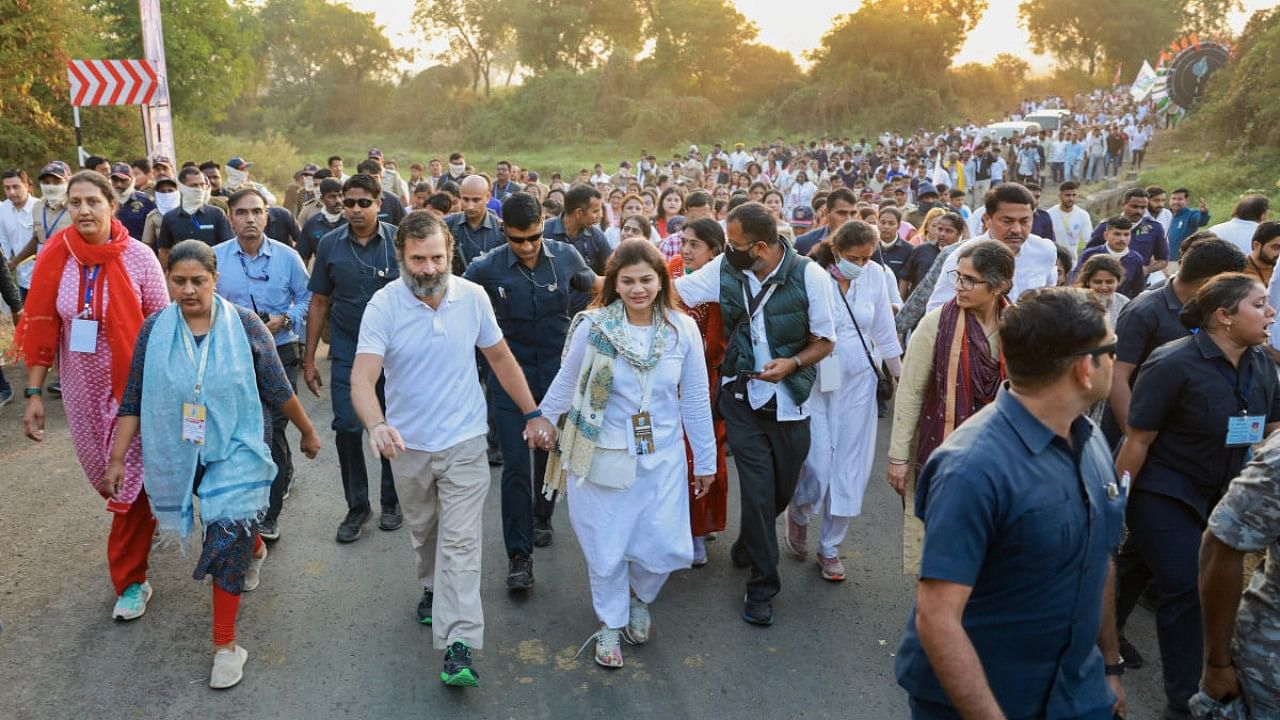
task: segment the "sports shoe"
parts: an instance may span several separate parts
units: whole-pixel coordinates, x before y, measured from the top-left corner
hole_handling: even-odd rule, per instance
[[[630,611],[628,625],[622,631],[623,638],[630,644],[637,645],[646,643],[649,639],[651,628],[651,616],[648,605],[632,594],[630,601]]]
[[[228,689],[240,683],[243,678],[243,668],[247,658],[247,651],[242,647],[237,645],[233,650],[219,649],[215,654],[208,687],[215,689]]]
[[[509,591],[528,591],[534,583],[533,564],[531,556],[519,554],[509,559],[509,572],[507,578],[507,587]]]
[[[753,600],[748,596],[744,596],[744,602],[743,619],[748,623],[763,626],[768,626],[772,625],[774,621],[771,603],[769,600]]]
[[[112,613],[113,619],[126,621],[135,619],[143,615],[152,596],[153,592],[149,582],[144,581],[143,583],[135,583],[128,586],[118,598]]]
[[[261,569],[267,557],[267,551],[265,543],[262,548],[262,556],[253,556],[245,573],[242,589],[245,592],[253,591],[259,586]]]
[[[785,543],[793,555],[800,559],[804,559],[807,555],[807,525],[799,525],[794,521],[792,508],[788,507],[784,512],[786,529],[785,538]]]
[[[549,520],[539,519],[535,519],[533,530],[533,544],[537,547],[545,547],[551,545],[553,540],[553,530]]]
[[[693,537],[693,555],[692,566],[695,568],[700,568],[706,565],[708,561],[706,550],[706,539],[703,537]]]
[[[417,607],[417,611],[418,623],[426,625],[432,625],[433,590],[429,588],[424,588],[423,594]]]
[[[259,524],[258,529],[259,535],[265,540],[275,541],[279,539],[280,535],[277,519],[264,518]]]
[[[371,515],[370,509],[366,506],[351,509],[337,531],[336,540],[341,543],[350,543],[356,541],[362,536],[363,526],[369,519]]]
[[[14,391],[11,387],[0,393],[0,408],[10,403],[14,399],[15,395]]]
[[[402,514],[398,505],[385,507],[382,510],[379,521],[379,528],[384,531],[393,531],[398,529],[402,526],[403,520]]]
[[[822,573],[822,577],[828,581],[837,582],[842,582],[845,578],[845,569],[842,562],[838,556],[834,557],[825,557],[818,553],[817,561]]]
[[[592,635],[583,643],[575,657],[579,656],[586,647],[594,640],[596,644],[594,659],[597,664],[607,668],[621,668],[624,662],[622,657],[620,639],[621,631],[616,629],[609,629],[602,626],[597,632]]]
[[[454,641],[445,652],[444,667],[441,673],[441,680],[445,685],[457,687],[477,687],[479,683],[478,673],[473,669],[470,650],[466,643],[461,641]]]
[[[45,391],[48,396],[55,398],[62,398],[62,391],[60,381],[49,384]]]

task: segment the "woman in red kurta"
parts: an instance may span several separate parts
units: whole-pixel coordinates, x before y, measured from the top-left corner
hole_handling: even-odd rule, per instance
[[[687,450],[689,461],[690,512],[694,549],[693,567],[702,567],[707,561],[705,542],[706,535],[725,530],[727,510],[727,479],[726,434],[724,420],[717,419],[714,423],[717,451],[716,481],[702,498],[695,498],[693,490],[693,475],[692,452]],[[682,230],[681,253],[670,260],[668,267],[673,279],[697,271],[723,251],[725,240],[723,230],[716,221],[704,218],[689,223]],[[695,320],[703,338],[711,391],[714,395],[719,385],[719,367],[725,355],[724,328],[719,304],[707,303],[690,308],[684,308]]]

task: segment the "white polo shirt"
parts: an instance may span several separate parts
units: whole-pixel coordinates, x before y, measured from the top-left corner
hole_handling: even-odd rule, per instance
[[[504,339],[488,297],[478,284],[450,275],[446,292],[437,311],[415,297],[400,278],[376,292],[366,307],[361,324],[356,353],[381,356],[385,367],[386,421],[399,431],[407,448],[427,452],[439,452],[473,438],[485,435],[488,429],[486,405],[477,370],[475,348],[490,348]]]
[[[1046,287],[1054,287],[1057,283],[1057,256],[1054,242],[1036,235],[1029,235],[1016,257],[1013,281],[1008,297],[1014,302],[1026,291]],[[937,309],[955,296],[954,284],[947,279],[947,274],[956,269],[959,261],[959,249],[966,244],[991,239],[988,234],[964,242],[947,256],[942,267],[940,276],[928,301],[927,313]]]

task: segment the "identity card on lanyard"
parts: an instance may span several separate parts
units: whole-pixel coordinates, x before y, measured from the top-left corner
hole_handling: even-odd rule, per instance
[[[648,370],[637,371],[642,387],[639,412],[630,417],[632,437],[629,447],[630,454],[636,456],[654,454],[656,450],[651,416],[648,409],[652,391],[652,377],[657,370],[656,366]],[[650,330],[648,348],[646,355],[652,352],[652,346],[656,332],[656,324]],[[658,320],[655,309],[655,321]],[[628,325],[628,334],[630,329]]]
[[[194,391],[194,402],[183,403],[181,440],[200,446],[205,443],[206,427],[206,408],[201,402],[202,385],[219,304],[215,299],[210,322],[210,330],[201,344],[199,361],[197,361],[193,344],[193,337],[189,330],[184,327],[182,336],[186,353],[196,371]]]
[[[83,304],[81,314],[72,321],[69,345],[71,351],[81,353],[96,353],[99,323],[94,317],[93,306],[95,283],[102,267],[97,265],[90,268],[81,267],[83,291]]]
[[[1252,381],[1252,374],[1249,374],[1242,392],[1237,382],[1231,383],[1240,402],[1240,415],[1228,417],[1225,447],[1241,447],[1250,446],[1260,443],[1264,439],[1265,415],[1250,415],[1248,411],[1248,399]],[[1242,367],[1240,372],[1248,372],[1248,368]],[[1224,371],[1224,377],[1229,375]]]

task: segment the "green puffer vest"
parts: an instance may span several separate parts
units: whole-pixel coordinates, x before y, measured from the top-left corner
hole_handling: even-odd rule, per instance
[[[808,299],[805,283],[805,270],[810,260],[797,254],[791,247],[787,247],[778,272],[763,286],[778,285],[765,304],[763,310],[768,345],[774,358],[789,358],[800,352],[809,342]],[[750,336],[749,321],[744,321],[750,292],[745,274],[726,260],[721,263],[720,283],[720,303],[726,340],[726,355],[721,371],[722,377],[734,377],[754,370],[754,356]],[[785,378],[782,383],[798,406],[807,401],[816,378],[816,368],[805,367]]]

